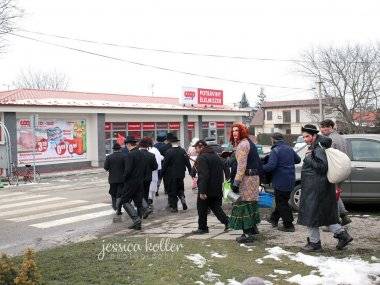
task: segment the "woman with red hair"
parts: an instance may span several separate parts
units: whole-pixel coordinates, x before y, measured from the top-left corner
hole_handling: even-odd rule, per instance
[[[255,145],[249,138],[248,130],[242,123],[237,123],[232,126],[230,141],[235,150],[235,159],[232,159],[231,168],[231,185],[232,189],[235,193],[239,193],[240,197],[234,204],[229,222],[229,227],[236,230],[243,230],[243,235],[235,240],[239,243],[252,243],[254,239],[253,235],[258,233],[257,224],[260,224],[260,218],[258,205],[259,187],[260,180],[259,176],[262,172],[262,165]]]

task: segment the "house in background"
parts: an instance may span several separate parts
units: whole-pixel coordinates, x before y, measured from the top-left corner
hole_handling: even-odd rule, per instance
[[[264,102],[261,110],[257,111],[250,124],[255,128],[255,135],[262,133],[269,133],[278,132],[284,134],[300,134],[302,126],[309,123],[316,124],[320,122],[319,99],[309,99],[307,100],[274,101],[266,101]],[[338,115],[337,113],[332,111],[332,109],[326,106],[323,101],[322,107],[325,118],[329,118],[335,121]]]

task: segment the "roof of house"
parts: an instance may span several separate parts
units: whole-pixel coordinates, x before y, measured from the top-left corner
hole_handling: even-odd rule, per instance
[[[260,110],[257,111],[254,116],[251,122],[251,125],[255,126],[259,126],[263,125],[264,121],[264,111],[260,109]]]
[[[272,108],[289,107],[308,106],[318,106],[319,104],[319,100],[317,99],[307,99],[305,100],[297,100],[277,101],[265,101],[264,100],[262,108]]]
[[[9,105],[18,105],[53,106],[76,107],[104,107],[127,108],[145,108],[168,109],[204,109],[205,105],[184,106],[179,102],[179,98],[173,97],[163,97],[143,96],[100,93],[83,92],[67,91],[44,90],[30,89],[15,89],[17,90],[4,91],[0,92],[0,104]],[[222,106],[207,106],[207,110],[217,110],[242,111],[240,108],[224,105]]]

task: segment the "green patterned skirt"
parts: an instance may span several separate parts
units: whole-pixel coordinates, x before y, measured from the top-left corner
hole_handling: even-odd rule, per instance
[[[237,230],[243,230],[252,228],[256,225],[260,223],[260,216],[258,204],[256,201],[241,201],[233,206],[232,212],[229,221],[229,228]]]

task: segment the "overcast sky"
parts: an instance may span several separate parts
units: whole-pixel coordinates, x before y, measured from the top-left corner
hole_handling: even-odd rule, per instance
[[[22,29],[97,41],[150,48],[251,57],[292,59],[298,58],[301,52],[314,46],[339,46],[349,43],[375,43],[380,40],[380,0],[320,0],[238,1],[218,1],[194,0],[190,1],[142,0],[137,1],[117,0],[102,1],[98,0],[18,0],[18,4],[26,12],[17,25]],[[6,90],[8,84],[12,89],[12,83],[20,70],[28,69],[44,71],[54,70],[66,74],[70,82],[69,90],[144,95],[165,96],[179,97],[183,86],[220,89],[224,91],[226,102],[238,102],[244,90],[251,103],[255,102],[260,86],[228,82],[173,73],[94,56],[9,36],[6,53],[0,54],[0,90]],[[116,47],[88,44],[18,32],[20,34],[131,61],[200,74],[265,84],[307,88],[313,87],[313,83],[296,74],[296,64],[287,62],[219,59],[213,58],[157,53]],[[264,87],[269,100],[301,99],[314,96],[314,91],[296,90]]]

